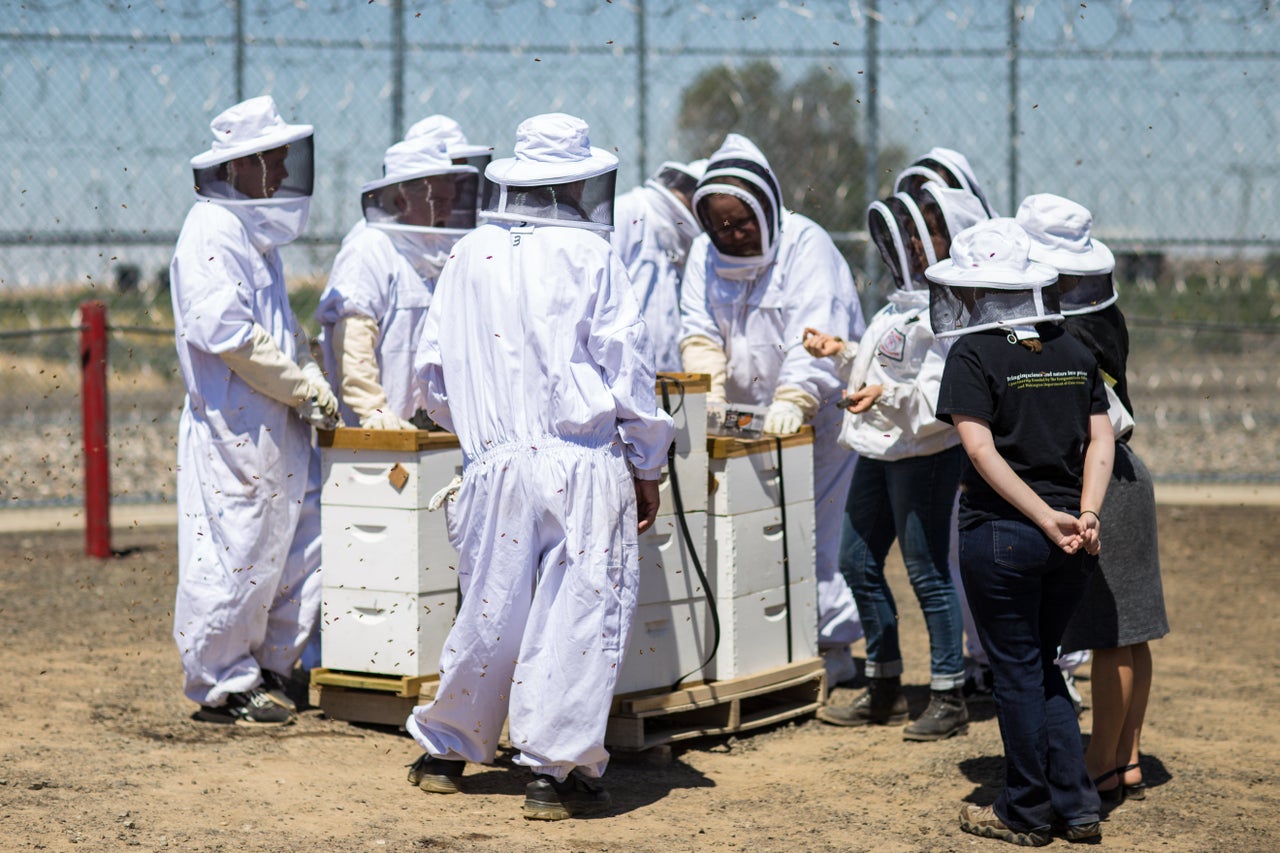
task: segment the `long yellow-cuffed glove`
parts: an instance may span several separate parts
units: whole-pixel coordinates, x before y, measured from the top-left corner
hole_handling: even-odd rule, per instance
[[[380,383],[376,351],[380,330],[377,321],[365,315],[354,315],[337,320],[333,328],[333,347],[344,402],[356,413],[363,429],[415,430],[414,426],[391,411],[385,391]]]
[[[818,400],[802,390],[793,386],[781,386],[775,390],[774,398],[766,413],[763,429],[767,432],[782,435],[793,434],[799,430],[804,420],[812,418],[818,408]]]
[[[255,323],[249,340],[238,348],[219,354],[227,366],[258,392],[296,409],[301,417],[317,429],[331,429],[339,423],[337,401],[317,365],[306,356],[311,368],[301,366],[288,358],[263,327]],[[304,335],[299,351],[303,352],[306,342]]]
[[[684,372],[709,374],[711,378],[710,390],[707,397],[707,402],[725,402],[725,389],[727,373],[727,356],[722,347],[711,339],[703,335],[694,335],[680,341],[680,353]]]

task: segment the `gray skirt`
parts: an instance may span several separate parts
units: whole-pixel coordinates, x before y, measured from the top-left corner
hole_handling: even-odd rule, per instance
[[[1063,651],[1123,647],[1162,637],[1169,632],[1159,564],[1154,489],[1150,474],[1141,460],[1126,444],[1117,443],[1112,477],[1105,497],[1101,530],[1102,547],[1097,570],[1090,580],[1084,596],[1066,629],[1062,642]]]

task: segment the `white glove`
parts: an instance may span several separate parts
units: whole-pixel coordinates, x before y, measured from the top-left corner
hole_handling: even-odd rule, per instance
[[[455,475],[445,487],[434,493],[427,503],[427,510],[432,511],[440,509],[448,499],[458,492],[462,483],[462,476]]]
[[[294,408],[301,419],[317,430],[333,430],[342,423],[336,413],[336,407],[333,413],[325,410],[316,398],[310,398],[303,401]]]
[[[301,370],[310,383],[308,399],[313,400],[318,408],[327,416],[340,423],[338,401],[320,367],[315,361],[309,358],[301,364]]]
[[[680,341],[680,350],[682,365],[686,372],[706,374],[710,375],[710,388],[707,398],[708,402],[724,402],[727,371],[727,355],[722,347],[711,339],[703,335],[695,335]]]
[[[780,435],[789,435],[798,432],[802,424],[804,416],[800,407],[792,402],[775,400],[767,410],[763,427],[764,432]]]
[[[376,320],[364,315],[353,315],[338,320],[333,327],[333,345],[338,374],[337,380],[342,390],[344,402],[360,419],[361,425],[368,429],[383,428],[400,429],[404,427],[385,427],[365,426],[365,421],[391,409],[386,393],[381,385],[376,350],[381,331]]]
[[[367,430],[414,430],[418,429],[413,424],[399,417],[392,412],[378,410],[360,420],[360,427]]]

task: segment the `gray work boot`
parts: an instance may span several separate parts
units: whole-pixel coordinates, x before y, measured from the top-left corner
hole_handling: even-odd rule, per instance
[[[844,726],[883,725],[896,725],[905,722],[908,717],[908,704],[901,691],[901,681],[899,676],[869,679],[869,686],[853,703],[843,706],[826,706],[819,708],[816,714],[817,718],[829,724]]]
[[[903,733],[904,740],[915,741],[935,741],[958,735],[967,733],[969,717],[965,700],[963,696],[963,688],[958,688],[942,691],[931,691],[930,703],[920,718],[905,727]]]

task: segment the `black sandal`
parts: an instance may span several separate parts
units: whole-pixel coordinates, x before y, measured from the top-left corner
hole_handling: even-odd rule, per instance
[[[1122,803],[1126,793],[1124,784],[1118,780],[1114,787],[1103,789],[1097,787],[1103,782],[1114,777],[1120,772],[1120,767],[1100,775],[1092,780],[1102,803],[1106,807],[1113,807]]]
[[[1137,783],[1131,784],[1123,782],[1123,776],[1128,772],[1135,769],[1140,769],[1140,764],[1136,763],[1132,763],[1118,768],[1114,771],[1120,779],[1120,785],[1123,789],[1123,797],[1135,800],[1144,800],[1146,796],[1146,786],[1145,781],[1140,779]]]

